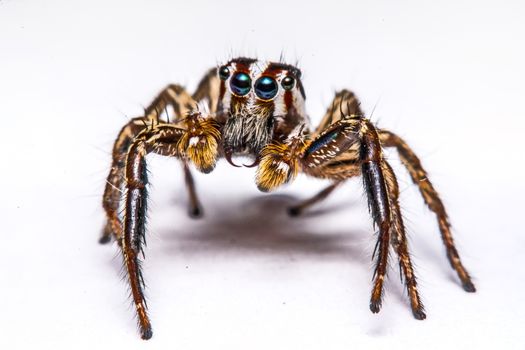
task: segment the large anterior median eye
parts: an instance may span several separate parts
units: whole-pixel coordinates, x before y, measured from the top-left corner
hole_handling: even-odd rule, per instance
[[[240,72],[232,76],[230,80],[230,87],[232,91],[235,95],[242,96],[248,94],[251,88],[251,79],[248,74]]]
[[[259,98],[266,100],[270,100],[277,94],[278,90],[278,85],[276,81],[272,78],[267,76],[263,76],[258,79],[255,83],[254,88],[255,88],[255,92]]]

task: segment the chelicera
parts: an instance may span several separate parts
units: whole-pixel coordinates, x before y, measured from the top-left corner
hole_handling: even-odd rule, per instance
[[[312,129],[305,108],[305,93],[299,69],[291,65],[245,58],[235,58],[222,66],[210,70],[201,81],[195,93],[190,95],[181,85],[170,85],[160,92],[142,116],[133,119],[122,128],[114,144],[113,161],[103,199],[107,220],[101,242],[109,242],[112,237],[119,243],[143,339],[152,338],[152,328],[147,312],[143,292],[144,287],[139,257],[142,253],[146,232],[145,223],[148,181],[146,167],[146,155],[152,153],[177,158],[183,165],[189,197],[189,214],[197,218],[202,212],[190,170],[191,164],[200,172],[210,173],[222,157],[235,167],[234,157],[240,156],[251,157],[254,161],[246,166],[257,167],[256,184],[261,191],[267,192],[293,180],[298,172],[332,181],[328,187],[315,196],[290,208],[289,215],[298,216],[308,207],[325,198],[344,181],[355,176],[362,177],[373,222],[378,229],[378,241],[373,255],[376,260],[370,304],[371,311],[376,313],[380,311],[390,245],[395,250],[407,290],[414,318],[421,320],[427,318],[419,296],[414,271],[408,249],[405,228],[398,200],[399,190],[395,175],[383,153],[383,148],[394,147],[427,205],[436,216],[449,261],[467,292],[474,292],[475,288],[468,273],[461,262],[452,237],[450,223],[444,206],[415,153],[400,137],[389,131],[377,128],[363,114],[354,93],[346,90],[337,93],[319,125]],[[163,113],[169,107],[176,118],[169,120]],[[119,212],[120,200],[124,198],[124,210]]]

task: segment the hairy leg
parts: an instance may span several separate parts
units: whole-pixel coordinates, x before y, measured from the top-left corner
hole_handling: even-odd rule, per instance
[[[317,128],[312,134],[312,139],[320,135],[323,131],[344,117],[352,115],[359,116],[363,114],[360,108],[360,103],[354,93],[348,90],[340,90],[335,96]],[[292,216],[299,216],[309,207],[325,199],[340,185],[343,180],[338,180],[324,189],[314,196],[288,208],[288,214]],[[337,177],[341,177],[341,173],[345,173],[339,168],[351,166],[355,169],[355,159],[353,156],[350,160],[338,158],[334,160],[329,164],[325,164],[322,172],[324,176],[330,178],[332,174],[328,174],[328,172],[332,173]],[[344,179],[349,178],[345,175]],[[328,170],[331,166],[331,171]]]
[[[446,250],[448,259],[451,265],[458,275],[462,283],[464,290],[468,292],[475,292],[476,290],[469,274],[462,264],[452,236],[450,222],[444,206],[438,194],[430,180],[419,159],[409,146],[398,136],[391,132],[382,129],[379,133],[381,142],[385,147],[396,147],[401,160],[407,169],[413,181],[419,188],[421,194],[426,204],[437,217],[439,227]]]
[[[194,110],[197,104],[193,98],[188,94],[184,88],[178,85],[169,85],[158,94],[158,95],[145,110],[145,116],[133,119],[122,128],[113,146],[111,169],[106,181],[106,185],[103,197],[103,207],[106,213],[107,221],[99,242],[104,243],[110,242],[112,235],[120,243],[122,231],[122,223],[119,217],[118,212],[122,196],[124,173],[125,156],[135,136],[144,129],[152,125],[161,123],[160,118],[164,110],[170,105],[177,119],[179,119],[186,115],[190,110]],[[197,212],[202,212],[199,207],[199,203],[190,169],[184,164],[184,173],[190,200],[189,214],[193,217],[198,217]],[[207,91],[213,87],[211,70],[199,85],[199,87],[195,95],[200,98],[205,98],[207,95]]]
[[[217,68],[212,68],[214,69],[209,70],[199,83],[197,88],[195,92],[192,96],[195,101],[202,101],[207,102],[209,112],[213,114],[216,113],[219,100],[220,84],[220,80],[217,73]]]
[[[185,178],[185,182],[189,196],[189,216],[193,218],[197,218],[202,217],[203,211],[195,189],[195,183],[187,162],[183,160],[183,167]]]
[[[392,231],[391,241],[398,256],[399,264],[401,273],[404,278],[411,305],[412,311],[415,318],[421,320],[426,318],[423,305],[420,299],[417,287],[417,283],[408,249],[406,233],[398,200],[399,196],[399,187],[394,173],[390,165],[385,161],[382,166],[383,172],[385,175],[389,196],[389,201],[391,209]]]
[[[103,207],[106,213],[107,222],[104,228],[102,236],[99,241],[101,243],[106,243],[110,241],[112,236],[120,243],[120,239],[122,234],[122,223],[119,217],[119,208],[122,196],[124,177],[124,170],[126,153],[134,138],[140,131],[144,129],[148,122],[147,118],[134,118],[122,128],[114,144],[112,154],[112,165],[106,183],[103,199]]]
[[[387,175],[384,170],[389,168],[383,157],[381,145],[376,129],[369,121],[357,116],[343,118],[327,128],[315,139],[311,142],[304,152],[304,156],[302,160],[302,168],[305,173],[318,177],[342,179],[361,174],[363,178],[363,184],[367,194],[370,211],[375,225],[379,230],[378,240],[374,252],[374,256],[377,260],[374,272],[374,284],[370,301],[370,310],[375,313],[379,311],[382,303],[383,289],[387,268],[389,247],[392,233],[396,228],[393,221],[393,213],[396,209],[390,197]]]
[[[383,174],[384,162],[382,157],[380,144],[375,131],[371,125],[365,123],[366,127],[361,126],[360,155],[360,159],[362,163],[362,173],[364,186],[367,193],[369,208],[375,224],[379,229],[379,235],[374,254],[377,252],[378,258],[374,273],[375,281],[370,302],[370,310],[375,313],[379,312],[382,302],[384,279],[386,274],[391,228],[391,213],[392,209],[389,202],[386,182],[384,172]]]
[[[304,210],[319,202],[323,200],[331,194],[341,183],[341,180],[333,183],[312,197],[301,202],[295,205],[288,208],[288,214],[291,216],[298,216],[302,214]]]
[[[337,92],[335,96],[317,128],[315,130],[312,134],[313,137],[317,137],[322,132],[345,116],[362,116],[363,113],[360,107],[360,103],[354,93],[348,90],[342,90]]]
[[[147,199],[147,188],[148,182],[146,164],[146,155],[151,152],[169,156],[178,156],[177,142],[185,131],[171,126],[166,125],[144,130],[138,135],[130,146],[126,156],[125,177],[125,204],[123,228],[124,233],[121,242],[121,249],[130,287],[138,318],[141,336],[144,340],[152,337],[152,329],[147,313],[147,307],[143,293],[144,283],[139,255],[144,255],[143,248],[145,244]]]
[[[186,117],[189,112],[197,109],[198,100],[207,100],[209,110],[212,111],[212,102],[209,94],[212,87],[211,82],[216,75],[209,72],[200,83],[195,94],[192,97],[181,85],[170,85],[163,90],[154,100],[151,104],[145,111],[146,115],[150,117],[159,119],[165,109],[170,106],[175,116],[175,120],[169,121],[181,127],[185,127],[182,119]],[[199,200],[195,188],[193,177],[190,169],[185,161],[182,162],[186,186],[190,201],[188,211],[190,217],[197,218],[202,215],[202,211],[200,207]]]
[[[171,108],[176,120],[166,120],[165,122],[178,124],[176,122],[185,117],[188,112],[197,109],[197,104],[186,90],[181,85],[171,84],[162,90],[145,110],[145,117],[149,120],[159,121],[162,115],[166,110],[167,106]]]
[[[103,207],[106,213],[107,218],[107,222],[103,230],[103,234],[99,241],[101,243],[106,243],[110,241],[112,236],[120,243],[120,239],[122,234],[122,224],[118,212],[122,195],[124,176],[125,157],[133,140],[141,131],[150,126],[160,122],[160,117],[162,113],[168,105],[172,107],[175,114],[180,116],[195,105],[190,95],[180,85],[169,85],[158,94],[158,95],[145,110],[145,116],[132,119],[130,122],[123,127],[114,143],[112,154],[112,165],[106,181],[106,185],[103,197]]]
[[[202,101],[207,104],[208,109],[211,114],[216,113],[219,96],[219,89],[220,81],[217,75],[217,69],[215,68],[209,70],[199,83],[197,88],[191,98],[196,102]],[[185,178],[185,182],[188,193],[189,203],[188,213],[191,218],[199,218],[203,216],[203,211],[195,186],[195,182],[190,168],[187,161],[183,161],[183,169]]]
[[[145,244],[145,230],[148,178],[147,180],[146,157],[147,153],[155,153],[165,156],[181,158],[194,162],[197,168],[211,171],[215,164],[218,152],[217,146],[220,135],[215,123],[195,113],[188,117],[192,127],[187,130],[179,128],[171,124],[159,124],[151,125],[141,131],[133,140],[127,151],[125,165],[125,202],[123,226],[123,236],[121,240],[121,247],[128,278],[138,317],[142,339],[149,339],[152,335],[151,325],[146,310],[146,305],[143,292],[144,282],[141,272],[139,254],[144,255],[143,248]],[[190,142],[194,138],[198,138],[197,144]],[[202,154],[206,154],[206,158],[201,158]]]

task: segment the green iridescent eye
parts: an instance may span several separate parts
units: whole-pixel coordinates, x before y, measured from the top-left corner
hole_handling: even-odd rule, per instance
[[[256,81],[254,86],[256,95],[260,98],[264,100],[270,100],[275,97],[278,91],[278,85],[276,81],[272,78],[267,76],[263,76]]]
[[[245,73],[240,72],[233,75],[230,81],[230,86],[232,93],[239,96],[243,96],[247,94],[248,94],[251,88],[251,79],[249,75]]]
[[[281,83],[282,87],[286,90],[290,90],[294,87],[295,83],[295,79],[294,78],[290,76],[286,76],[286,77],[282,79]]]
[[[219,76],[221,80],[227,80],[230,75],[230,71],[228,67],[224,66],[219,69]]]

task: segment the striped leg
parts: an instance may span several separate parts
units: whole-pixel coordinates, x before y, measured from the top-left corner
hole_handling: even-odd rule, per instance
[[[169,85],[159,93],[153,101],[145,110],[145,117],[135,118],[122,128],[114,144],[112,155],[112,166],[107,179],[103,199],[103,206],[108,220],[104,228],[102,236],[99,241],[101,243],[106,243],[110,241],[112,236],[120,243],[122,231],[122,223],[118,215],[119,208],[123,189],[125,156],[131,143],[136,135],[144,129],[152,124],[158,124],[163,111],[169,106],[173,109],[175,116],[179,119],[190,111],[195,109],[197,104],[193,98],[188,94],[184,88],[178,85]],[[189,212],[191,217],[198,217],[202,212],[196,192],[193,178],[187,164],[183,163],[186,185],[189,195],[190,201]],[[213,78],[210,71],[200,84],[195,96],[201,98],[206,98],[208,89],[212,87]],[[211,104],[211,96],[209,100]]]
[[[389,247],[392,235],[396,237],[405,233],[401,221],[397,220],[399,212],[397,198],[391,198],[392,192],[390,182],[396,182],[390,171],[390,167],[383,156],[378,134],[375,128],[368,120],[358,117],[350,117],[341,119],[326,129],[306,148],[302,162],[303,171],[317,177],[327,177],[338,179],[357,175],[356,166],[359,166],[368,199],[369,207],[375,225],[380,230],[374,254],[377,258],[376,266],[374,272],[374,284],[370,301],[370,310],[375,313],[379,312],[382,303],[383,289],[387,268]],[[411,269],[410,260],[407,261]]]
[[[419,188],[421,194],[426,204],[435,214],[437,218],[442,238],[445,245],[448,259],[451,265],[458,275],[462,283],[464,290],[468,292],[475,292],[476,290],[469,274],[462,264],[457,250],[454,243],[451,231],[451,225],[447,214],[443,204],[437,192],[430,181],[426,172],[422,166],[420,160],[406,143],[399,137],[393,133],[382,129],[379,133],[381,142],[385,147],[396,147],[401,160],[407,169],[413,181]]]
[[[122,233],[122,223],[119,217],[118,212],[122,195],[124,176],[124,171],[125,157],[129,147],[136,135],[151,124],[159,123],[160,116],[168,105],[172,107],[175,114],[181,115],[191,108],[192,104],[192,100],[188,93],[181,87],[177,85],[170,85],[161,91],[159,94],[145,110],[145,116],[133,119],[122,128],[114,144],[112,154],[112,164],[111,169],[106,181],[106,185],[103,197],[103,207],[106,213],[107,218],[107,222],[104,228],[102,236],[99,241],[101,243],[106,243],[110,242],[112,235],[120,244],[120,240]]]
[[[183,161],[183,169],[185,177],[185,182],[189,196],[189,209],[188,213],[190,217],[195,218],[202,217],[203,213],[202,207],[198,198],[195,187],[195,183],[188,164],[187,161]]]
[[[343,118],[345,116],[362,116],[363,113],[360,107],[360,103],[354,93],[348,90],[342,90],[337,92],[335,96],[317,128],[312,134],[312,137],[316,137],[332,125]]]
[[[398,200],[399,196],[399,187],[394,173],[391,167],[388,163],[384,162],[382,168],[384,173],[389,194],[389,201],[391,209],[392,229],[392,233],[391,242],[397,252],[401,273],[404,277],[410,301],[413,314],[416,319],[422,320],[426,318],[423,305],[419,296],[416,279],[408,250],[406,233]]]
[[[200,82],[195,92],[192,96],[192,99],[197,102],[202,101],[206,102],[210,113],[213,114],[216,112],[219,98],[219,89],[220,81],[217,75],[217,69],[213,68],[206,74]],[[185,177],[185,182],[189,198],[189,204],[188,213],[191,218],[199,218],[203,216],[203,211],[195,186],[195,182],[187,162],[183,161],[183,169]]]
[[[152,102],[145,110],[145,115],[148,120],[152,120],[159,121],[163,112],[165,112],[167,107],[171,107],[173,113],[176,119],[179,120],[188,114],[188,112],[197,109],[197,104],[191,96],[181,85],[171,84],[162,90]],[[169,123],[175,121],[165,120]]]
[[[195,92],[192,96],[193,100],[198,101],[203,101],[207,103],[209,110],[212,114],[216,113],[219,100],[220,84],[220,80],[217,73],[217,69],[214,68],[209,70],[199,83],[197,88]]]
[[[211,70],[203,79],[199,85],[194,95],[190,96],[188,92],[180,85],[170,85],[165,88],[145,111],[146,115],[157,118],[158,119],[167,106],[171,106],[176,119],[177,120],[173,121],[176,125],[185,126],[181,121],[190,111],[196,110],[198,101],[207,99],[208,103],[208,107],[210,111],[214,110],[212,104],[210,93],[211,83],[215,74],[211,75]],[[197,218],[202,215],[202,211],[195,187],[195,183],[187,162],[182,161],[185,182],[189,198],[189,202],[188,213],[190,217]]]
[[[374,256],[377,251],[378,258],[374,274],[375,280],[370,303],[370,310],[374,313],[379,312],[382,304],[383,288],[387,265],[391,228],[391,213],[392,209],[389,202],[387,188],[383,171],[385,161],[382,158],[381,149],[375,131],[367,126],[361,136],[360,159],[362,162],[362,173],[364,185],[368,198],[369,208],[375,224],[379,229],[379,235],[377,244],[374,250]]]
[[[312,135],[313,139],[316,137],[326,129],[342,118],[346,115],[351,115],[360,116],[363,114],[360,108],[360,103],[354,93],[348,90],[343,90],[336,93],[336,94],[320,123]],[[311,198],[305,200],[287,209],[290,216],[298,216],[302,214],[304,210],[328,197],[343,181],[343,180],[338,180],[327,187]],[[325,166],[326,170],[322,172],[326,175],[329,167],[338,168],[335,170],[331,170],[337,173],[338,177],[342,174],[338,171],[342,166],[355,168],[355,164],[351,160],[350,162],[345,159],[337,159],[329,165]],[[343,176],[345,180],[349,176]]]
[[[142,131],[134,140],[130,146],[126,156],[125,175],[125,202],[123,230],[124,234],[121,241],[121,249],[134,303],[136,308],[141,335],[144,340],[152,337],[152,330],[147,311],[147,306],[143,295],[144,283],[139,255],[144,255],[143,248],[145,244],[145,230],[147,198],[147,188],[148,182],[146,164],[146,155],[151,152],[169,156],[178,156],[177,142],[185,131],[171,126],[165,125]]]
[[[219,132],[214,122],[196,113],[189,117],[188,121],[192,127],[187,130],[181,129],[171,124],[152,125],[139,133],[133,140],[127,151],[125,166],[125,200],[123,234],[121,241],[121,248],[134,302],[138,317],[142,339],[149,339],[152,335],[151,325],[146,310],[146,305],[143,293],[144,283],[141,271],[139,255],[144,256],[146,211],[148,182],[146,164],[146,155],[151,152],[166,156],[181,158],[186,158],[195,163],[197,168],[211,171],[215,164],[218,152],[218,146]],[[195,138],[199,141],[195,143],[189,141]],[[202,158],[203,153],[207,157]]]
[[[196,110],[198,102],[202,101],[206,104],[209,111],[212,114],[216,112],[218,103],[218,96],[220,80],[217,75],[216,68],[210,69],[200,82],[194,94],[190,96],[182,86],[178,85],[170,85],[163,90],[146,110],[145,112],[147,116],[156,118],[158,119],[167,106],[171,106],[177,119],[183,118],[191,111]],[[203,212],[197,193],[194,180],[190,169],[187,162],[183,160],[182,164],[189,200],[188,215],[193,218],[198,218],[202,216]],[[180,120],[174,124],[180,125]]]
[[[342,181],[337,181],[327,187],[318,193],[314,196],[288,208],[288,214],[291,216],[298,216],[302,214],[304,210],[319,202],[323,200],[327,197],[340,185]]]
[[[102,236],[99,241],[101,243],[106,243],[110,242],[112,235],[120,245],[120,240],[122,233],[122,223],[118,213],[122,196],[124,176],[125,157],[129,147],[135,136],[148,124],[148,119],[144,118],[135,118],[122,128],[114,144],[112,155],[112,164],[110,172],[107,178],[103,199],[103,207],[106,213],[107,218],[107,222],[104,228]]]

